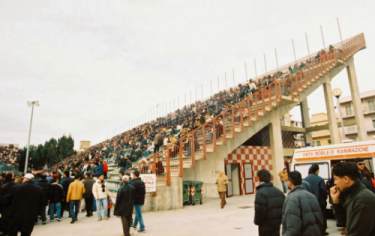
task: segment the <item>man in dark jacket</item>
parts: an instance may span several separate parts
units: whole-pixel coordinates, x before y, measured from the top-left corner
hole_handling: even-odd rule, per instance
[[[325,215],[326,208],[327,204],[327,195],[328,197],[326,186],[324,179],[319,176],[319,165],[315,164],[313,164],[309,169],[309,174],[304,180],[309,183],[310,187],[310,192],[315,195],[318,201],[322,211],[323,217],[323,232],[326,236],[327,235],[326,231],[327,227],[327,221]]]
[[[5,234],[7,234],[9,225],[11,219],[9,217],[10,213],[10,206],[13,189],[16,184],[14,182],[14,175],[11,173],[7,173],[5,176],[5,181],[3,185],[1,186],[0,191],[0,202],[1,224],[1,228],[0,230]]]
[[[37,179],[36,184],[42,189],[43,197],[43,207],[40,212],[39,215],[42,221],[42,224],[46,224],[47,219],[46,218],[46,208],[48,204],[49,185],[49,184],[47,180],[47,176],[44,174],[42,174],[38,176],[38,181]]]
[[[10,228],[9,233],[10,236],[16,236],[20,230],[22,236],[30,236],[33,230],[34,224],[36,221],[38,215],[43,207],[44,202],[42,189],[31,181],[35,177],[31,174],[26,174],[22,184],[15,186],[11,202],[11,216],[10,216],[12,220],[9,227]]]
[[[87,217],[91,217],[93,214],[93,209],[94,197],[92,192],[93,186],[95,182],[92,177],[92,174],[87,172],[86,177],[83,181],[84,186],[86,191],[85,192],[83,196],[85,200],[86,215]]]
[[[129,184],[129,177],[125,174],[122,179],[123,183],[117,194],[115,207],[114,211],[114,215],[122,217],[121,218],[123,228],[123,232],[125,236],[130,236],[130,226],[132,221],[132,217],[134,200],[134,188],[133,186]]]
[[[69,203],[66,202],[66,197],[69,187],[69,186],[73,181],[73,179],[71,178],[68,170],[64,171],[64,176],[61,181],[61,185],[63,186],[64,195],[64,199],[62,203],[62,210],[61,214],[62,216],[64,215],[64,211],[68,211],[69,215],[69,217],[71,217],[69,207]]]
[[[346,228],[348,236],[371,236],[375,235],[375,194],[369,190],[360,182],[356,164],[351,162],[340,162],[333,167],[333,175],[335,182],[335,186],[330,189],[330,194],[334,204],[342,203],[346,212]]]
[[[285,201],[283,206],[282,217],[282,227],[283,225],[282,234],[284,236],[321,236],[323,231],[323,218],[321,210],[318,201],[315,196],[306,190],[301,186],[302,182],[301,174],[297,171],[293,171],[289,173],[288,186],[290,191]]]
[[[141,232],[145,231],[145,228],[142,213],[142,208],[144,204],[146,191],[145,190],[145,185],[144,183],[139,176],[140,176],[139,170],[135,170],[133,173],[133,177],[131,182],[130,183],[134,188],[134,201],[135,217],[133,227],[136,228],[139,222],[140,225],[139,232]]]
[[[51,223],[54,219],[56,212],[57,220],[57,221],[61,221],[62,216],[61,211],[61,205],[64,198],[63,186],[60,184],[57,176],[54,176],[53,181],[54,182],[50,184],[48,197],[49,205],[49,214]]]
[[[257,188],[255,199],[255,212],[254,223],[259,226],[258,231],[260,236],[280,236],[280,229],[282,213],[282,209],[285,198],[284,194],[278,189],[274,187],[271,182],[271,175],[269,171],[265,170],[260,170],[257,174],[260,184]]]

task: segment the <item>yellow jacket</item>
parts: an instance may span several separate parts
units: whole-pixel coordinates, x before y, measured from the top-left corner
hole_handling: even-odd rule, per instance
[[[279,176],[281,181],[288,181],[288,172],[283,170],[284,171],[279,172]]]
[[[78,180],[74,180],[69,186],[67,195],[66,200],[68,202],[74,200],[81,200],[83,197],[84,192],[85,194],[85,189],[83,184],[82,182]]]
[[[223,173],[219,175],[216,182],[217,186],[217,191],[220,192],[225,192],[227,191],[228,177],[224,174]]]

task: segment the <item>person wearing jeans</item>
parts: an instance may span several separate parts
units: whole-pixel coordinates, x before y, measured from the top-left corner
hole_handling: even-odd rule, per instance
[[[57,221],[60,221],[62,217],[62,202],[64,198],[63,186],[59,184],[58,180],[57,175],[54,175],[53,183],[50,185],[48,197],[49,207],[49,211],[50,221],[53,221],[55,217],[55,212],[57,217]]]
[[[139,222],[140,227],[138,231],[141,232],[145,231],[145,227],[142,214],[142,208],[144,204],[146,191],[145,190],[145,185],[143,181],[141,180],[139,171],[135,170],[133,173],[133,177],[131,183],[130,183],[134,188],[134,201],[135,217],[133,227],[136,228]]]
[[[80,203],[83,198],[83,193],[84,195],[85,189],[83,184],[80,180],[81,176],[77,173],[74,180],[69,186],[68,192],[66,198],[66,202],[69,202],[69,206],[70,212],[72,219],[71,224],[75,223],[76,222],[80,207]]]
[[[87,172],[86,177],[83,181],[86,191],[84,195],[85,202],[86,214],[87,217],[91,217],[93,215],[94,207],[94,197],[92,192],[93,186],[95,182],[92,178],[92,174]]]
[[[61,221],[61,203],[59,202],[57,203],[50,203],[49,206],[49,211],[50,221],[52,222],[54,220],[55,214],[56,212],[57,221]]]
[[[103,219],[107,219],[108,204],[108,200],[107,199],[109,195],[108,189],[107,186],[104,181],[104,175],[100,175],[96,183],[93,185],[92,192],[96,201],[97,211],[98,220],[100,221]]]
[[[80,204],[81,200],[73,200],[69,201],[69,206],[70,214],[72,218],[71,224],[75,223],[78,219],[78,215],[80,207]]]
[[[145,229],[142,213],[142,209],[143,205],[134,205],[135,213],[135,217],[133,227],[136,228],[139,222],[140,227],[139,231],[144,231]]]

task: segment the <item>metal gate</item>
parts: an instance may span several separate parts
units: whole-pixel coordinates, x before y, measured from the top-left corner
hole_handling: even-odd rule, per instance
[[[231,164],[226,164],[226,169],[225,167],[227,177],[228,177],[227,194],[228,198],[229,197],[233,196],[233,191],[232,174]]]
[[[253,171],[252,164],[250,163],[244,163],[243,167],[244,167],[245,190],[245,194],[249,194],[254,193],[254,186]]]

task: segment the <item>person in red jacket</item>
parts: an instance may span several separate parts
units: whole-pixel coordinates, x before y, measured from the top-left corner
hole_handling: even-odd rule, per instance
[[[108,167],[108,165],[106,161],[103,161],[103,172],[105,179],[107,179]]]

